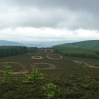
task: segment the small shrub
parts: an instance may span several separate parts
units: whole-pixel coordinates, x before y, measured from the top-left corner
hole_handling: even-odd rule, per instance
[[[3,71],[3,77],[1,77],[1,81],[4,82],[6,82],[9,81],[7,82],[12,81],[16,81],[17,79],[13,73],[12,75],[13,70],[12,72],[11,66],[6,63],[3,65],[5,69]]]
[[[26,79],[22,82],[29,84],[35,83],[35,82],[43,80],[44,78],[42,73],[39,73],[37,69],[33,69],[31,73],[29,74],[24,75],[26,76]]]
[[[53,83],[50,83],[46,84],[46,85],[42,87],[44,91],[44,95],[48,98],[46,99],[53,99],[55,95],[55,91],[57,90],[57,85],[54,85]]]

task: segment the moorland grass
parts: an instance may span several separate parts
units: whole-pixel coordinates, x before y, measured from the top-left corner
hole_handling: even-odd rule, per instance
[[[83,65],[85,64],[79,64],[72,61],[75,60],[82,60],[87,63],[91,63],[93,64],[95,62],[99,62],[99,60],[95,59],[82,58],[76,57],[62,56],[64,57],[60,60],[51,60],[46,57],[46,52],[39,52],[35,53],[27,54],[13,56],[11,57],[0,58],[0,62],[16,62],[25,66],[29,72],[33,69],[32,68],[30,65],[36,63],[49,63],[54,65],[55,67],[55,69],[38,70],[43,74],[44,74],[44,79],[43,83],[37,84],[36,87],[33,85],[25,85],[21,83],[22,84],[17,84],[11,85],[11,88],[9,87],[10,85],[8,85],[9,92],[7,89],[6,91],[6,87],[7,85],[4,86],[0,85],[0,88],[4,87],[3,88],[4,92],[1,89],[0,90],[1,99],[10,99],[10,98],[12,94],[14,98],[15,96],[18,97],[14,99],[21,99],[21,98],[25,99],[29,97],[31,99],[47,99],[41,94],[42,92],[41,87],[38,87],[38,85],[41,86],[44,84],[51,82],[57,85],[60,90],[60,93],[58,94],[56,94],[55,99],[92,99],[98,99],[99,97],[99,69],[95,68],[91,68],[87,66]],[[41,56],[44,58],[41,60],[33,60],[31,57],[35,55],[36,56]],[[16,76],[21,79],[19,80],[21,81],[23,80],[25,76],[22,74]],[[35,65],[38,67],[42,66],[41,67],[43,68],[43,66],[45,67],[45,65],[39,65]],[[16,69],[20,67],[15,66]],[[2,76],[2,73],[0,73],[0,76]],[[53,54],[56,54],[54,51]],[[14,94],[13,92],[14,90]],[[4,94],[2,93],[6,93]]]

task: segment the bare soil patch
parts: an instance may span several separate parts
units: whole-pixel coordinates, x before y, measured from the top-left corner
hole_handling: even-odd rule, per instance
[[[78,63],[85,63],[85,61],[83,60],[73,60],[73,62]]]
[[[23,74],[28,73],[28,72],[25,66],[21,64],[14,62],[0,62],[0,64],[8,63],[9,64],[15,64],[19,65],[22,69],[23,70],[16,72],[11,73],[13,74]],[[1,73],[3,70],[0,71]]]
[[[44,62],[40,63],[36,63],[29,65],[33,68],[36,68],[40,70],[53,69],[55,69],[55,66],[53,64],[47,63],[42,63]]]
[[[33,56],[30,58],[35,59],[43,59],[43,57],[41,56]]]
[[[62,59],[62,56],[58,54],[47,54],[46,56],[47,58],[57,60]]]

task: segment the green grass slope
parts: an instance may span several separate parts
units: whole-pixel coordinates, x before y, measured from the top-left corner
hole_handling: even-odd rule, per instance
[[[57,46],[64,46],[77,47],[84,48],[95,49],[99,49],[99,40],[87,40],[89,41],[84,41],[72,43],[62,44]]]

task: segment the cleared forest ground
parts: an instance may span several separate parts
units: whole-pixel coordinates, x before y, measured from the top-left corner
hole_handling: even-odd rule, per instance
[[[23,55],[16,55],[17,56],[5,57],[5,58],[0,58],[0,70],[3,70],[4,69],[3,66],[2,66],[4,62],[6,62],[9,63],[9,65],[12,65],[12,69],[14,70],[13,74],[18,74],[16,76],[19,77],[21,81],[24,79],[24,74],[29,73],[32,71],[33,68],[37,68],[39,70],[39,72],[41,72],[42,74],[44,74],[44,81],[41,83],[37,85],[40,85],[43,86],[43,84],[46,84],[46,83],[52,82],[52,83],[56,84],[58,87],[61,90],[59,94],[56,93],[56,96],[55,97],[59,97],[54,99],[98,99],[99,98],[99,69],[98,68],[93,68],[89,66],[89,64],[95,66],[97,65],[97,67],[98,67],[98,62],[99,62],[99,60],[98,59],[88,59],[89,58],[69,57],[69,56],[62,56],[62,58],[58,60],[50,59],[45,55],[50,54],[52,59],[54,57],[54,58],[59,58],[60,55],[57,53],[56,52],[52,52],[52,53],[46,53],[45,50],[41,50],[41,52],[38,50],[38,52],[35,53],[23,54]],[[20,85],[17,85],[16,83],[15,87],[16,89],[15,90],[13,89],[14,87],[12,88],[12,85],[11,85],[11,91],[9,92],[8,93],[6,92],[6,94],[5,97],[8,95],[10,97],[11,95],[16,96],[21,92],[23,92],[21,93],[22,97],[26,97],[24,96],[25,93],[27,95],[27,97],[30,96],[33,98],[33,95],[36,97],[35,99],[47,99],[43,97],[41,94],[42,97],[40,97],[38,96],[38,93],[40,93],[42,91],[38,89],[39,87],[36,88],[34,85],[25,85],[22,83]],[[32,56],[41,56],[41,57],[44,57],[42,59],[33,59],[33,58],[31,58]],[[13,92],[12,92],[12,89],[14,90],[14,95],[12,94]],[[0,76],[2,76],[2,72],[0,72]],[[88,66],[87,67],[85,63],[88,63]],[[4,87],[2,86],[2,83],[0,87]],[[56,54],[58,54],[58,56],[56,56]],[[11,94],[9,93],[12,92]],[[97,64],[95,64],[96,62]],[[30,89],[32,89],[31,91]],[[18,91],[19,93],[17,93]],[[38,57],[35,57],[38,58]],[[17,89],[16,86],[17,86]],[[7,98],[10,99],[10,98]],[[15,98],[18,99],[18,98]],[[25,98],[22,98],[25,99]]]
[[[95,61],[98,62],[98,60],[96,59],[81,58],[75,57],[66,57],[65,55],[65,57],[58,54],[54,52],[50,54],[48,54],[44,51],[46,50],[44,50],[41,52],[34,53],[19,55],[13,56],[4,58],[0,58],[0,62],[2,63],[3,62],[8,62],[8,63],[12,62],[12,63],[14,62],[19,64],[23,64],[21,65],[24,66],[25,70],[22,69],[24,73],[26,73],[30,72],[32,68],[31,65],[32,64],[39,63],[37,64],[42,63],[46,63],[53,64],[55,67],[55,69],[45,69],[45,71],[40,71],[46,75],[50,75],[51,73],[51,77],[53,74],[53,78],[52,76],[53,79],[55,75],[57,76],[54,78],[58,78],[57,77],[63,75],[67,75],[65,76],[70,75],[81,74],[81,71],[83,75],[84,73],[85,75],[86,71],[77,67],[78,63],[73,62],[73,60],[82,60],[86,62],[86,63],[89,62],[87,63],[91,62],[91,63]],[[97,76],[99,75],[96,75],[96,73],[99,74],[98,70],[93,68],[93,69],[87,66],[85,67],[89,70],[88,71],[87,73],[90,75]],[[40,56],[44,58],[42,59],[36,59],[30,58],[34,56]],[[59,60],[55,59],[56,60],[52,59],[54,60],[48,58],[47,55],[49,55],[50,58],[60,58],[58,57],[63,58]],[[16,70],[14,70],[14,71],[18,70],[19,66],[17,66],[15,65]],[[19,72],[20,75],[22,72],[21,73],[19,69],[20,74]],[[1,66],[0,68],[2,68]],[[20,68],[22,68],[21,66]],[[57,55],[59,56],[56,56]],[[40,65],[39,66],[40,68]]]

